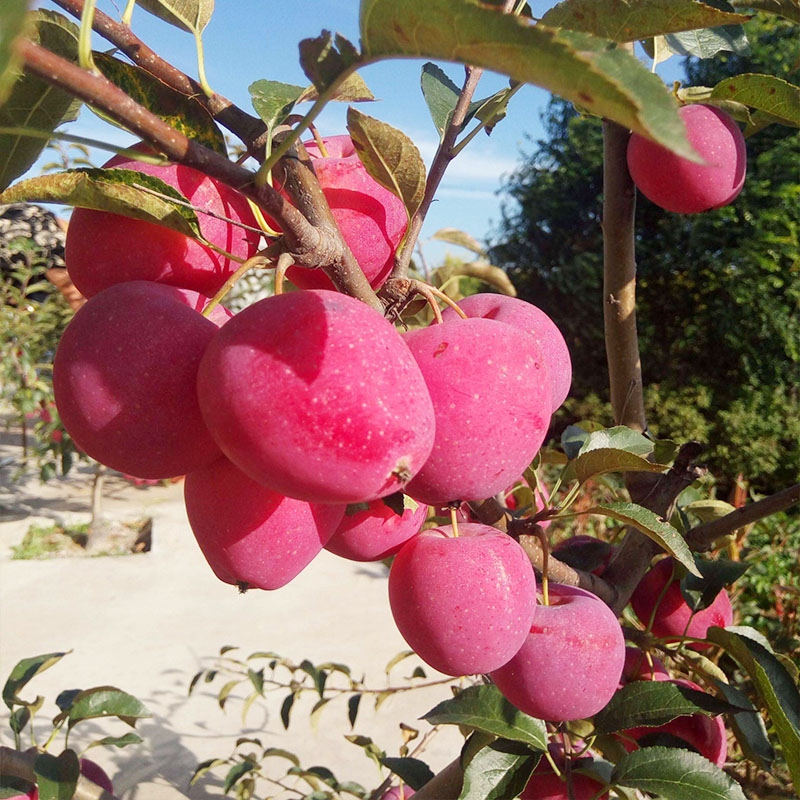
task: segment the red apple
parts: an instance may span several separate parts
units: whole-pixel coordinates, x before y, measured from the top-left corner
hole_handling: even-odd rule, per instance
[[[85,297],[92,297],[109,286],[126,281],[147,280],[183,287],[212,297],[239,264],[175,230],[155,224],[115,214],[77,207],[70,218],[66,240],[65,260],[71,280]],[[179,191],[195,206],[256,228],[257,224],[245,197],[234,190],[194,169],[181,165],[156,166],[115,155],[104,167],[131,170],[157,177]],[[197,213],[200,229],[206,240],[244,260],[255,254],[261,234],[202,213]]]
[[[420,502],[440,506],[455,500],[482,500],[503,490],[528,466],[543,442],[549,425],[551,403],[548,378],[540,348],[533,337],[502,322],[481,318],[457,319],[407,332],[404,337],[423,375],[435,409],[436,435],[431,455],[405,492]]]
[[[652,629],[654,635],[675,640],[683,636],[687,636],[701,639],[705,637],[709,628],[713,626],[726,627],[733,623],[733,612],[728,593],[722,588],[710,606],[693,614],[690,608],[684,599],[680,589],[680,580],[673,576],[674,559],[668,557],[661,560],[642,578],[631,598],[632,607],[643,624],[648,625],[655,608]],[[704,649],[708,647],[699,642],[688,645],[694,649]],[[663,591],[668,582],[669,586]]]
[[[379,313],[352,297],[324,290],[307,290],[266,298],[246,308],[221,328],[204,355],[198,375],[198,390],[203,416],[223,452],[249,477],[281,494],[306,501],[340,504],[367,502],[399,490],[421,468],[432,448],[435,424],[430,396],[420,371],[400,334]]]
[[[535,608],[535,577],[528,557],[515,540],[494,528],[479,524],[459,524],[457,538],[451,526],[429,529],[410,539],[398,553],[392,565],[389,578],[389,598],[393,616],[400,633],[417,654],[433,668],[450,675],[464,675],[488,672],[503,665],[518,651],[531,627]]]
[[[468,317],[480,317],[503,322],[533,335],[541,349],[548,372],[553,413],[563,403],[567,396],[571,385],[572,373],[570,354],[563,336],[553,321],[540,309],[534,305],[520,299],[498,294],[482,293],[466,297],[457,303]],[[449,307],[443,311],[443,319],[454,319],[457,313]]]
[[[564,766],[565,762],[563,747],[556,744],[550,744],[548,748],[553,759],[563,774],[559,777],[553,770],[549,762],[545,757],[541,758],[521,795],[519,800],[594,800],[605,800],[609,797],[607,792],[597,796],[602,784],[588,776],[575,771],[571,773],[571,795],[566,780]],[[573,761],[573,766],[579,767],[581,760]]]
[[[195,310],[207,300],[193,292],[146,281],[131,281],[109,287],[82,306],[64,331],[55,356],[53,374],[54,394],[61,421],[79,449],[107,466],[139,478],[160,479],[182,475],[217,459],[221,454],[202,419],[196,395],[196,378],[200,359],[219,328]]]
[[[707,164],[697,164],[675,154],[658,144],[636,133],[631,135],[627,152],[627,161],[631,176],[638,189],[655,204],[669,211],[681,213],[697,213],[725,206],[734,200],[743,187],[746,170],[746,150],[744,137],[735,120],[726,113],[713,106],[698,104],[682,106],[679,111],[684,122],[689,142]]]
[[[622,630],[612,610],[594,595],[581,589],[550,583],[549,588],[550,605],[538,605],[535,618],[522,647],[508,663],[491,673],[492,679],[507,699],[518,708],[529,715],[549,721],[562,721],[586,718],[600,711],[610,700],[617,688],[624,664],[625,646]]]
[[[217,577],[224,582],[244,587],[271,590],[285,585],[309,564],[333,534],[344,513],[344,506],[311,504],[282,496],[253,481],[226,459],[221,457],[215,463],[186,475],[184,493],[189,521],[200,548]]]
[[[407,800],[415,794],[415,791],[405,784],[391,788],[384,794],[383,794],[380,800]]]
[[[578,535],[562,540],[553,547],[552,553],[560,560],[576,569],[592,572],[597,575],[601,575],[610,562],[615,552],[615,547],[609,543],[592,536],[584,535]]]
[[[620,686],[632,681],[645,680],[666,681],[672,679],[663,662],[652,656],[652,664],[647,658],[644,652],[637,647],[627,646],[625,650],[625,658],[622,676],[620,682]]]

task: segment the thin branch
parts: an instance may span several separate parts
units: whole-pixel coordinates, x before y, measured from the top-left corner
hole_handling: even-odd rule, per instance
[[[727,535],[740,528],[795,505],[800,503],[800,482],[770,496],[736,509],[723,517],[698,526],[689,531],[686,537],[687,542],[694,551],[704,552],[711,549],[714,542],[721,537]]]
[[[93,29],[127,56],[136,64],[147,71],[172,88],[194,99],[206,108],[211,115],[230,131],[237,135],[249,148],[267,129],[262,120],[245,112],[225,97],[215,93],[207,96],[199,83],[182,72],[158,55],[138,38],[127,25],[116,20],[99,10],[95,10]],[[80,19],[86,0],[52,0],[55,4],[74,16]]]

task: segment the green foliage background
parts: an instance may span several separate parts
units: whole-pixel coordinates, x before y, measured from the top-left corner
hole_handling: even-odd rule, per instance
[[[774,125],[748,139],[748,176],[743,192],[731,206],[704,214],[683,216],[665,212],[640,195],[637,208],[638,316],[649,423],[654,434],[679,440],[697,439],[709,445],[705,458],[718,477],[732,479],[740,472],[761,490],[773,490],[800,480],[800,135],[792,128]],[[575,369],[572,398],[561,421],[588,417],[610,423],[602,313],[602,133],[599,119],[578,116],[570,104],[554,99],[544,117],[546,136],[508,182],[504,217],[492,247],[492,261],[508,270],[523,299],[536,303],[552,316],[567,338]],[[712,86],[732,73],[765,71],[796,82],[800,57],[800,40],[792,24],[766,16],[747,25],[753,52],[745,56],[726,54],[711,60],[685,60],[686,85]]]

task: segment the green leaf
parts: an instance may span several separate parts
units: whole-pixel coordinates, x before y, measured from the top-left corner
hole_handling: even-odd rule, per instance
[[[134,728],[137,719],[152,716],[145,706],[135,697],[110,685],[92,688],[81,692],[75,697],[67,712],[70,729],[83,720],[107,717],[117,717]]]
[[[548,744],[545,723],[518,710],[501,694],[495,685],[471,686],[451,699],[444,701],[421,717],[432,724],[458,724],[515,741],[523,742],[538,750],[544,750]]]
[[[347,113],[347,127],[359,158],[372,178],[403,200],[409,220],[419,207],[425,192],[426,172],[424,163],[417,147],[405,134],[389,125],[350,107]]]
[[[241,679],[234,679],[225,683],[219,691],[217,701],[220,708],[223,709],[227,700],[234,688],[239,685]]]
[[[732,630],[713,627],[706,633],[709,640],[722,646],[728,654],[736,660],[749,676],[763,705],[767,710],[783,750],[783,754],[790,771],[795,790],[800,792],[800,691],[781,662],[757,641]]]
[[[194,772],[188,785],[193,786],[201,777],[212,769],[227,763],[225,759],[209,759],[200,763]]]
[[[708,4],[691,0],[628,0],[608,5],[601,5],[593,0],[565,0],[546,12],[542,18],[542,23],[554,27],[563,27],[592,34],[618,42],[628,42],[674,32],[727,25],[740,24],[749,20],[750,16],[725,11]]]
[[[265,123],[270,133],[291,114],[295,106],[305,91],[303,87],[269,80],[259,80],[249,85],[252,104],[259,116]]]
[[[75,751],[68,749],[63,752],[57,757],[47,753],[42,753],[37,756],[34,765],[39,800],[70,800],[73,796],[80,772],[79,760]]]
[[[749,710],[731,714],[729,718],[736,738],[746,758],[754,762],[760,769],[769,770],[774,759],[775,755],[774,749],[769,741],[765,724],[761,716],[746,694],[733,685],[716,679],[715,684],[724,696],[730,703]]]
[[[704,692],[695,690],[669,681],[635,681],[626,685],[615,693],[610,702],[595,716],[595,727],[598,733],[609,733],[641,726],[661,726],[680,716],[702,713],[710,716],[744,710]]]
[[[325,698],[318,700],[312,708],[310,714],[310,722],[312,730],[316,731],[318,727],[320,715],[325,706],[329,703],[332,698]]]
[[[707,28],[666,35],[665,39],[668,46],[675,54],[703,58],[712,58],[720,52],[732,52],[738,55],[747,55],[750,51],[749,45],[745,31],[741,25],[728,25],[717,28]]]
[[[700,576],[692,554],[684,539],[674,527],[651,511],[633,503],[617,502],[605,505],[592,507],[585,513],[597,513],[614,519],[636,528],[661,546],[693,574]]]
[[[751,564],[723,559],[707,560],[696,558],[695,562],[702,576],[687,575],[682,578],[680,584],[681,592],[685,601],[693,611],[698,611],[709,607],[723,588],[733,583],[746,572]]]
[[[15,54],[14,47],[15,40],[24,32],[26,24],[26,14],[30,0],[5,0],[0,10],[0,106],[7,99],[12,87],[18,76],[19,57]]]
[[[564,483],[577,479],[581,484],[597,476],[611,472],[662,472],[668,469],[668,465],[653,463],[642,457],[623,450],[601,448],[582,453],[573,461],[569,463],[564,472]]]
[[[193,99],[171,88],[142,68],[129,64],[103,53],[95,52],[93,55],[94,63],[106,78],[124,91],[131,98],[187,137],[227,157],[227,150],[224,137],[214,120],[204,107]],[[102,118],[107,119],[106,114],[101,114]]]
[[[255,765],[249,761],[243,761],[232,766],[225,778],[223,790],[226,795],[234,785],[243,777],[248,773],[254,771]]]
[[[426,763],[418,759],[409,757],[402,758],[388,757],[382,757],[380,762],[398,776],[405,783],[415,790],[419,790],[422,786],[434,777],[434,773]]]
[[[350,696],[347,701],[348,711],[348,718],[351,729],[353,729],[357,716],[362,695],[360,693]]]
[[[214,0],[137,0],[137,5],[168,23],[191,33],[199,33],[203,31],[209,22],[214,10]]]
[[[560,442],[565,453],[570,460],[576,458],[581,451],[583,446],[589,438],[589,432],[576,425],[569,425],[563,430]]]
[[[702,499],[687,504],[682,507],[685,512],[690,512],[697,517],[701,523],[709,522],[722,517],[735,510],[733,505],[724,501],[715,499]]]
[[[11,712],[9,719],[9,725],[12,731],[13,732],[19,734],[24,729],[31,719],[31,712],[29,706],[23,706]]]
[[[646,747],[628,754],[617,763],[612,778],[612,782],[651,793],[668,800],[745,800],[745,796],[740,786],[721,769],[700,755],[688,751],[664,747]]]
[[[675,101],[658,76],[652,74],[631,54],[589,34],[551,28],[520,17],[504,14],[499,9],[483,4],[450,0],[362,0],[360,25],[364,56],[371,60],[407,56],[453,61],[483,67],[507,75],[515,80],[540,86],[562,96],[596,115],[606,117],[657,142],[677,154],[696,162],[700,159],[689,143]]]
[[[794,22],[800,24],[800,4],[799,0],[732,0],[732,4],[736,7],[758,10],[781,16]]]
[[[358,73],[353,72],[341,81],[327,96],[328,101],[349,102],[367,102],[376,100],[374,96]],[[313,101],[319,98],[319,94],[315,86],[311,85],[305,89],[297,102]]]
[[[782,124],[794,127],[800,127],[800,88],[774,76],[748,73],[725,79],[713,88],[711,98],[715,99],[735,101],[767,114]]]
[[[539,760],[539,756],[517,742],[498,740],[484,747],[475,754],[465,769],[462,788],[458,800],[512,800],[522,792]]]
[[[338,33],[334,36],[330,31],[324,30],[319,37],[302,40],[299,44],[301,67],[318,92],[324,91],[356,66],[360,61],[360,55],[352,43]]]
[[[135,733],[129,732],[129,733],[116,737],[105,737],[99,740],[92,742],[86,749],[99,746],[111,746],[119,748],[122,748],[131,744],[137,744],[143,742],[143,739]]]
[[[193,210],[153,195],[137,186],[143,187],[185,202],[185,198],[175,189],[159,179],[134,170],[120,169],[81,169],[28,179],[11,187],[0,194],[0,203],[31,202],[53,202],[111,212],[161,225],[195,239],[201,240],[197,216]]]
[[[259,694],[263,696],[264,669],[262,668],[256,671],[249,668],[247,674],[254,688]]]
[[[295,766],[299,766],[300,764],[299,760],[295,754],[282,748],[268,747],[263,752],[263,758],[272,757],[279,757],[290,761]]]
[[[486,256],[485,248],[473,237],[469,234],[455,228],[450,227],[439,229],[430,237],[432,240],[443,241],[462,247],[471,251],[480,256]]]
[[[642,456],[650,454],[653,450],[654,443],[648,438],[626,426],[616,426],[611,428],[591,431],[582,446],[580,452],[582,454],[601,449],[614,449]]]
[[[404,650],[397,653],[387,664],[385,668],[385,672],[388,676],[392,669],[399,663],[407,658],[415,655],[414,650]]]
[[[439,66],[431,62],[423,64],[421,75],[421,89],[430,114],[441,140],[457,103],[461,91]]]
[[[23,74],[12,87],[6,102],[0,108],[0,128],[30,128],[51,132],[61,124],[76,119],[81,103],[66,91],[56,88],[32,75]],[[30,15],[33,27],[29,38],[54,53],[73,62],[77,61],[79,28],[61,15],[50,11],[39,10]],[[3,133],[0,137],[0,190],[4,189],[32,166],[46,145],[47,141],[37,137]]]
[[[290,713],[295,700],[296,694],[292,692],[284,698],[281,706],[280,713],[281,720],[285,729],[288,729],[290,720]]]
[[[32,678],[55,664],[71,650],[66,652],[51,653],[24,659],[18,662],[12,670],[3,688],[2,697],[5,704],[11,710],[18,701],[19,692]]]

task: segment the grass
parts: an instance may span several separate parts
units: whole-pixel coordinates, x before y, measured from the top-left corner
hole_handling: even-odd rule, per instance
[[[13,560],[39,560],[57,557],[82,557],[87,555],[85,548],[89,531],[89,523],[85,523],[68,526],[61,526],[54,523],[46,526],[31,524],[21,543],[11,547]],[[138,533],[149,523],[146,519],[137,521],[120,523],[122,527]],[[94,556],[117,555],[128,555],[134,552],[130,550],[119,548],[91,554]]]

